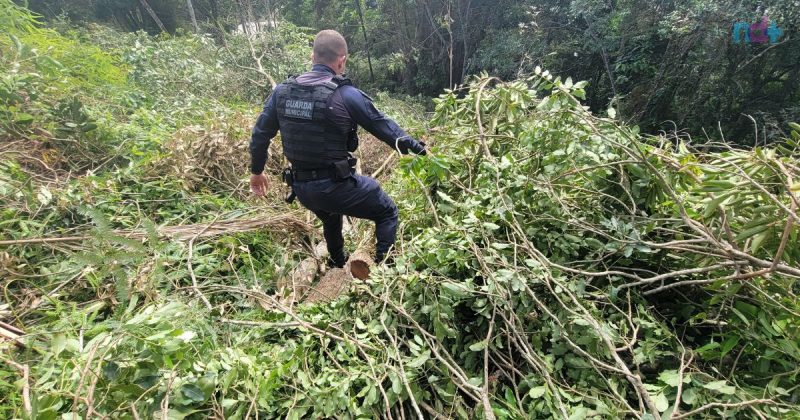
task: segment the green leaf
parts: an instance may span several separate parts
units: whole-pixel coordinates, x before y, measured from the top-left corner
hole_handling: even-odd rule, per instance
[[[484,350],[487,346],[487,340],[483,340],[478,342],[477,342],[469,346],[469,349],[474,352],[480,351]]]
[[[360,318],[356,318],[355,320],[355,324],[358,329],[362,330],[366,330],[367,328],[367,327]]]
[[[536,399],[542,397],[546,392],[546,387],[544,386],[540,386],[532,388],[531,389],[528,394],[530,397]]]
[[[583,420],[587,418],[589,413],[589,409],[582,405],[578,405],[568,419],[571,420]]]
[[[97,124],[93,123],[87,123],[81,126],[81,131],[83,132],[87,132],[92,131],[98,128]]]
[[[719,207],[723,201],[724,201],[731,195],[728,193],[724,193],[717,196],[713,199],[709,201],[704,210],[703,214],[703,218],[706,219],[711,217]]]
[[[681,399],[685,404],[691,405],[690,406],[694,405],[695,402],[697,398],[697,393],[695,389],[696,388],[688,388],[684,390],[682,394]]]
[[[754,236],[751,242],[749,249],[751,253],[757,252],[764,240],[768,238],[773,233],[771,230],[767,230]]]
[[[196,402],[201,402],[205,400],[205,396],[203,392],[197,385],[193,384],[187,384],[182,387],[181,391],[184,396],[189,399]]]
[[[680,377],[677,370],[669,370],[663,371],[659,374],[659,380],[668,385],[673,387],[677,387],[680,381]]]
[[[719,348],[720,346],[719,342],[712,341],[701,347],[697,349],[697,352],[702,355],[703,355]]]
[[[15,123],[17,124],[21,124],[25,125],[30,124],[34,121],[34,116],[30,114],[26,113],[19,113],[15,115]]]
[[[734,394],[736,390],[735,387],[728,385],[724,379],[719,381],[715,381],[704,384],[703,387],[707,389],[730,395]]]
[[[410,362],[406,363],[406,365],[412,368],[418,368],[425,364],[430,358],[430,350],[426,350]]]
[[[740,341],[741,337],[737,335],[729,336],[725,341],[722,342],[720,349],[720,357],[724,356],[734,348]]]
[[[483,225],[486,228],[493,231],[496,230],[497,230],[501,227],[499,225],[489,222],[484,222]]]
[[[670,406],[669,401],[666,396],[662,393],[660,393],[653,397],[653,401],[656,407],[656,408],[659,412],[663,412],[667,410]]]
[[[56,357],[65,349],[66,345],[66,337],[63,333],[59,333],[54,335],[51,344],[51,351]]]
[[[104,364],[103,369],[103,373],[106,380],[112,381],[116,379],[118,375],[119,371],[119,367],[114,361],[109,361]]]
[[[586,238],[585,241],[586,245],[587,245],[592,248],[597,249],[602,249],[604,248],[604,244],[602,242],[595,238]]]
[[[442,288],[452,296],[456,298],[465,298],[471,295],[469,288],[463,284],[450,282],[445,282],[441,284]]]
[[[364,400],[364,406],[369,406],[376,402],[378,399],[378,394],[377,387],[374,386],[370,386],[369,392]]]
[[[746,230],[739,233],[734,239],[736,241],[742,241],[758,234],[765,231],[771,227],[768,225],[760,225],[762,226],[757,226]]]

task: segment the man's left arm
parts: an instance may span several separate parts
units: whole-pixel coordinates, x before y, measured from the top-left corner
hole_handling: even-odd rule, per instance
[[[394,121],[378,111],[369,97],[357,88],[350,86],[342,86],[342,97],[346,108],[352,119],[360,126],[391,147],[396,148],[403,154],[413,153],[424,155],[426,152],[424,143],[419,142],[409,135]]]

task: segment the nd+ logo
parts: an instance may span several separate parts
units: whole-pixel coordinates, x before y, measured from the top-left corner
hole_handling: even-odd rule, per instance
[[[732,39],[735,44],[739,44],[743,42],[748,44],[752,43],[761,44],[767,43],[774,44],[783,33],[781,29],[774,22],[769,22],[768,17],[764,16],[759,23],[749,24],[745,22],[736,22],[733,27]]]

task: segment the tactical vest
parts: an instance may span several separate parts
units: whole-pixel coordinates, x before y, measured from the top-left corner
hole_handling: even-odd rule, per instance
[[[277,96],[277,111],[284,154],[296,169],[303,170],[329,168],[333,162],[340,161],[348,158],[348,141],[355,127],[351,127],[351,132],[344,132],[329,119],[329,99],[338,87],[350,84],[349,79],[334,77],[331,81],[318,85],[308,86],[299,84],[294,77],[290,77],[283,85]]]

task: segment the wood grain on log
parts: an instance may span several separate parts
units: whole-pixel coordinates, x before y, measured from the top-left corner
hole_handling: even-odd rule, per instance
[[[347,270],[340,268],[333,268],[327,272],[325,276],[321,279],[317,285],[311,288],[304,301],[311,304],[328,302],[335,299],[348,291],[352,278],[350,274]]]

